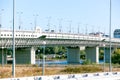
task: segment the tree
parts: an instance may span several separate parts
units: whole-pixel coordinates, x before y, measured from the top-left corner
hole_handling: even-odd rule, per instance
[[[120,49],[116,49],[112,55],[112,63],[116,64],[120,64]]]
[[[80,53],[80,59],[84,59],[83,60],[85,59],[85,54],[86,56],[85,50],[81,50]]]
[[[53,47],[54,54],[58,53],[59,48],[57,47],[59,46],[54,46],[56,47]]]
[[[104,56],[104,50],[100,50],[99,53],[99,59],[102,60],[103,60]]]

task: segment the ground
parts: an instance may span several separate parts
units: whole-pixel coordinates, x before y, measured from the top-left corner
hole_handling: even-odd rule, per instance
[[[33,76],[41,76],[42,74],[42,66],[40,67],[36,65],[17,65],[15,68],[15,73],[16,77],[20,77]],[[49,75],[62,74],[69,74],[69,72],[65,71],[67,72],[64,72],[66,67],[69,67],[65,65],[66,66],[61,65],[63,66],[59,65],[60,66],[56,65],[52,66],[54,65],[48,66],[47,64],[45,67],[45,75]],[[4,67],[0,66],[0,78],[5,78],[12,77],[12,65],[4,65]],[[119,72],[120,70],[120,68],[118,67],[113,67],[112,70],[114,72]],[[102,65],[99,65],[99,69],[100,68],[98,72],[103,72],[103,68]],[[73,65],[70,65],[71,66],[73,67],[74,68],[77,67],[81,67],[81,65],[74,65],[75,66],[74,67],[73,66]],[[109,66],[107,67],[106,65],[105,71],[108,72],[109,70]],[[90,69],[88,72],[89,74]]]

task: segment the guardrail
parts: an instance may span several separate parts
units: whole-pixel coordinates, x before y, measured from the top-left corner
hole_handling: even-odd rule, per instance
[[[101,73],[91,73],[77,74],[72,74],[58,75],[53,75],[43,76],[39,76],[25,77],[11,78],[6,78],[0,79],[1,80],[103,80],[101,79],[106,80],[120,80],[120,72],[105,72]]]

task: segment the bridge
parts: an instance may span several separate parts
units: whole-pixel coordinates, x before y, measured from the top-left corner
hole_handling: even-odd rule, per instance
[[[30,63],[31,64],[35,64],[35,52],[37,48],[37,47],[44,46],[65,46],[67,49],[67,62],[70,63],[81,63],[79,62],[80,60],[80,50],[85,49],[86,53],[87,59],[91,60],[92,62],[99,63],[99,49],[103,47],[107,48],[106,49],[105,52],[106,54],[104,55],[107,55],[105,59],[106,59],[107,62],[109,62],[110,54],[109,49],[110,43],[110,39],[107,37],[98,36],[92,35],[74,34],[63,33],[47,32],[43,32],[39,29],[34,30],[36,31],[15,31],[15,53],[16,51],[15,55],[16,63],[21,64],[26,64]],[[12,31],[10,30],[1,30],[0,33],[0,62],[1,64],[3,59],[4,61],[4,63],[7,64],[7,51],[12,48]],[[112,51],[114,51],[114,49],[120,46],[120,39],[115,38],[111,38]],[[46,42],[46,44],[42,43],[45,42]]]

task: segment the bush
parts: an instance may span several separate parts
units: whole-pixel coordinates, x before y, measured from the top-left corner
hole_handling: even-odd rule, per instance
[[[84,65],[85,66],[73,67],[67,67],[63,70],[61,72],[72,74],[73,73],[85,73],[98,72],[102,71],[102,69],[100,67],[87,65],[86,66]]]
[[[118,53],[114,53],[112,56],[112,63],[116,64],[120,64],[120,54]]]
[[[93,63],[89,60],[86,60],[81,64],[86,65],[91,64]]]

